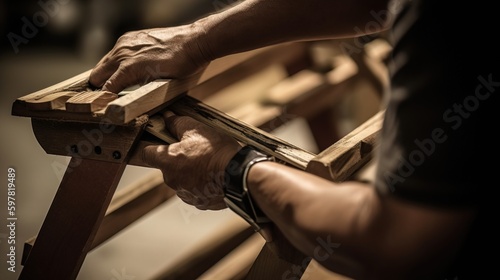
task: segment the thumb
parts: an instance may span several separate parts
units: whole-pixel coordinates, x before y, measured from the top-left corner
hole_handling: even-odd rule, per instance
[[[160,168],[165,165],[167,156],[166,155],[168,149],[168,145],[148,145],[150,146],[146,146],[143,150],[142,155],[143,162],[150,166],[154,168]]]

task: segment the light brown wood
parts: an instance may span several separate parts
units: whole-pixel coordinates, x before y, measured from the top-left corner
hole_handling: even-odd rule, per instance
[[[108,103],[118,98],[118,95],[107,91],[85,91],[77,94],[68,99],[65,104],[65,109],[70,112],[87,113],[91,113],[97,111],[106,107]]]
[[[234,60],[235,64],[227,63],[222,59],[216,64],[211,64],[202,75],[183,80],[157,80],[129,91],[121,97],[109,102],[103,102],[93,107],[88,101],[103,93],[99,91],[83,92],[68,102],[64,100],[67,96],[59,91],[62,87],[67,93],[77,93],[69,90],[90,89],[87,82],[79,76],[69,80],[63,87],[57,85],[35,95],[27,102],[22,98],[18,99],[13,106],[13,113],[20,115],[51,120],[33,120],[36,135],[41,138],[41,145],[48,153],[66,155],[83,140],[91,143],[90,155],[82,154],[82,158],[88,158],[114,162],[126,162],[136,165],[143,165],[141,153],[143,147],[150,144],[172,143],[178,141],[165,131],[163,120],[154,114],[166,108],[182,115],[188,115],[210,126],[221,130],[243,143],[253,145],[274,156],[285,163],[332,180],[342,181],[349,177],[370,158],[370,154],[376,144],[377,122],[367,124],[363,130],[349,135],[319,155],[315,155],[296,147],[260,130],[256,126],[279,117],[281,107],[286,106],[289,112],[310,116],[315,115],[319,109],[331,106],[328,102],[337,100],[343,95],[356,72],[355,68],[341,68],[348,63],[341,64],[326,75],[305,70],[285,80],[272,90],[264,103],[251,103],[238,107],[227,115],[189,96],[185,93],[199,93],[204,89],[225,88],[230,82],[211,83],[224,75],[218,75],[238,68],[240,62],[256,56],[244,52],[244,57]],[[181,278],[187,275],[199,274],[206,270],[207,259],[214,264],[213,253],[218,252],[219,259],[238,243],[234,241],[231,246],[221,245],[226,250],[222,255],[213,241],[210,245],[206,245],[182,259],[178,266],[169,270],[166,274]],[[156,197],[130,194],[116,201],[116,208],[112,210],[114,203],[109,208],[104,220],[108,219],[108,215],[129,208],[131,212],[141,216],[148,212],[147,200],[155,201]],[[129,159],[115,159],[112,152],[121,150],[121,146],[131,142],[126,136],[137,128],[133,126],[139,118],[139,124],[148,120],[148,126]],[[103,222],[103,233],[98,232],[92,246],[103,241],[97,241],[101,235],[104,241],[116,232],[112,229],[104,229],[107,223]],[[239,277],[250,269],[247,258],[238,269],[234,266],[232,274]],[[226,267],[229,262],[225,259],[204,275],[221,275],[222,267]],[[108,224],[118,228],[132,222],[132,219],[116,216],[116,221]],[[268,247],[264,247],[262,261],[275,260]],[[113,124],[113,133],[102,133],[101,124]],[[295,264],[279,259],[281,267],[286,269]],[[217,238],[225,241],[235,236],[234,232]],[[304,256],[298,255],[295,265],[303,265]],[[253,278],[261,275],[256,266],[252,272]],[[86,107],[77,102],[79,98],[84,99]],[[50,121],[53,119],[73,121],[68,122]],[[102,138],[98,137],[96,130],[101,130]],[[44,101],[36,105],[35,99]],[[83,124],[75,121],[94,122]],[[54,143],[50,143],[50,139],[57,139]],[[99,138],[98,144],[91,142]],[[47,108],[53,112],[44,112]],[[135,211],[136,207],[143,210]]]
[[[12,107],[12,115],[39,118],[44,118],[56,120],[89,121],[98,122],[104,119],[118,125],[129,124],[142,114],[152,114],[163,108],[174,99],[199,85],[202,88],[207,86],[203,85],[211,79],[233,67],[245,61],[249,60],[256,55],[273,48],[273,46],[227,56],[211,62],[205,70],[201,72],[184,79],[158,79],[128,91],[126,94],[107,103],[107,107],[102,105],[98,97],[90,107],[69,105],[70,110],[60,110],[64,95],[61,96],[60,92],[93,92],[92,94],[78,93],[89,98],[94,95],[102,95],[110,97],[98,90],[92,89],[88,81],[91,69],[57,84],[19,98],[14,103]],[[80,114],[83,112],[89,112],[89,114]],[[43,104],[39,102],[43,99]]]
[[[278,160],[304,170],[309,162],[315,155],[268,133],[262,130],[247,124],[201,102],[189,96],[184,96],[168,108],[180,115],[189,116],[205,124],[231,136],[240,142],[251,145],[270,155],[275,156]]]
[[[47,97],[55,93],[66,91],[71,91],[78,92],[86,90],[89,90],[88,78],[90,74],[91,70],[88,70],[84,72],[70,78],[62,81],[56,84],[27,95],[17,98],[16,102],[17,101],[21,103],[26,102],[33,100],[38,100],[42,98]]]
[[[299,70],[295,70],[300,64],[299,71],[312,65],[310,60],[309,45],[307,42],[297,42],[295,43],[286,43],[258,49],[251,58],[241,62],[233,67],[227,69],[218,75],[208,79],[198,86],[190,90],[188,93],[191,96],[204,101],[211,96],[219,93],[228,87],[260,72],[271,65],[280,65],[286,69],[289,76]]]
[[[306,171],[317,175],[329,180],[340,182],[348,179],[357,170],[371,159],[375,148],[378,144],[378,136],[382,127],[383,118],[385,110],[382,110],[371,118],[331,146],[320,153],[308,163]]]
[[[26,108],[30,110],[48,111],[51,110],[64,110],[66,101],[78,93],[79,92],[73,91],[61,91],[63,92],[58,92],[48,95],[42,96],[35,98],[31,99],[26,102]]]

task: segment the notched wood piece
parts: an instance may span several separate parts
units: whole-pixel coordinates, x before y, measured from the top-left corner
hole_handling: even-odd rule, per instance
[[[381,130],[385,111],[383,109],[331,146],[324,150],[311,160],[307,166],[306,171],[335,182],[341,182],[349,179],[355,172],[372,158],[375,148],[378,144],[378,137]]]
[[[102,109],[106,107],[108,103],[118,98],[118,95],[111,92],[105,91],[84,91],[86,92],[81,92],[68,99],[66,102],[65,107],[67,111],[72,112],[91,113]]]
[[[26,101],[39,99],[53,94],[55,93],[67,91],[78,92],[88,89],[89,87],[88,77],[89,77],[91,70],[87,70],[87,71],[61,82],[54,85],[35,92],[21,97],[16,100],[21,101]]]
[[[42,95],[25,101],[26,107],[27,109],[32,110],[43,111],[63,109],[67,100],[79,93],[75,91],[60,91],[62,92],[57,92],[46,95]]]
[[[247,124],[203,103],[196,99],[189,96],[185,96],[174,103],[169,107],[174,113],[191,117],[205,124],[229,135],[241,142],[255,147],[270,155],[274,156],[278,159],[291,165],[303,170],[306,168],[309,161],[316,156],[316,155],[293,145],[273,135],[253,126]]]

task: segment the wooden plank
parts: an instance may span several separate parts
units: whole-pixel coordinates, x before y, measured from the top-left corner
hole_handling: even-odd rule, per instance
[[[91,90],[88,80],[91,70],[86,71],[56,84],[48,87],[27,95],[17,98],[17,101],[22,102],[33,100],[38,100],[45,97],[59,92],[66,91],[72,91],[79,92],[85,90]]]
[[[63,91],[57,92],[52,94],[39,97],[30,100],[26,102],[26,108],[30,110],[48,111],[51,110],[64,109],[66,101],[78,93],[79,92],[73,91]]]
[[[247,124],[201,102],[189,96],[185,96],[174,103],[168,108],[178,114],[189,116],[205,124],[231,136],[241,142],[255,147],[270,155],[274,156],[279,160],[303,170],[306,168],[308,163],[315,155],[278,138],[262,130]]]
[[[185,79],[177,79],[173,80],[169,79],[161,79],[153,81],[129,93],[124,96],[109,103],[108,107],[97,114],[102,114],[116,124],[125,124],[142,114],[150,112],[155,109],[166,107],[167,102],[184,93],[195,91],[198,85],[202,91],[208,87],[204,84],[214,77],[243,62],[250,60],[254,56],[273,48],[267,47],[231,55],[212,61],[203,72]]]
[[[384,111],[382,110],[371,118],[328,148],[323,151],[310,161],[307,166],[306,171],[317,175],[329,180],[339,182],[347,180],[357,170],[371,159],[373,151],[378,143],[378,136],[383,124]]]
[[[118,98],[118,95],[107,91],[85,91],[77,94],[68,99],[65,104],[65,109],[70,112],[87,113],[91,113],[102,109],[106,107],[108,103]]]
[[[165,185],[162,174],[160,173],[155,173],[145,177],[131,185],[119,191],[115,194],[92,243],[90,250],[95,248],[143,216],[175,195],[175,191]],[[26,241],[24,246],[22,260],[22,265],[24,265],[36,240],[36,235]]]
[[[19,98],[15,101],[12,107],[12,115],[39,118],[46,118],[58,120],[87,121],[91,121],[98,122],[104,118],[114,124],[121,125],[128,124],[143,114],[156,112],[177,97],[185,93],[189,90],[208,81],[227,70],[242,62],[250,59],[257,54],[266,51],[272,47],[269,47],[227,56],[213,61],[208,66],[204,71],[185,79],[159,79],[148,83],[128,92],[124,95],[108,103],[108,106],[99,110],[93,110],[91,114],[81,114],[79,109],[78,113],[64,110],[55,110],[60,108],[57,106],[46,106],[42,108],[56,109],[48,111],[42,111],[30,109],[38,104],[27,105],[30,103],[34,103],[43,98],[55,100],[59,92],[64,91],[73,91],[80,92],[91,91],[98,95],[101,92],[90,87],[88,80],[91,70],[89,70],[57,84]]]
[[[309,44],[305,42],[298,42],[294,43],[285,43],[259,49],[254,52],[252,57],[222,72],[218,75],[206,80],[198,86],[190,90],[188,94],[193,97],[203,101],[207,98],[234,84],[255,74],[260,72],[271,65],[280,65],[287,69],[294,68],[296,64],[301,64],[304,68],[311,65],[309,50]],[[295,72],[288,72],[289,75]]]
[[[284,66],[277,64],[273,64],[266,67],[262,67],[260,71],[241,80],[225,88],[220,90],[214,95],[205,98],[202,100],[198,98],[204,103],[226,113],[232,110],[238,110],[238,107],[251,102],[258,102],[265,97],[267,90],[288,77],[288,75]]]

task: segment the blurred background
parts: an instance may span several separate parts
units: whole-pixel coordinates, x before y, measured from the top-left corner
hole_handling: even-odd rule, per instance
[[[16,247],[17,265],[15,273],[7,271],[7,227],[0,224],[0,279],[17,279],[21,267],[20,263],[24,241],[38,233],[63,174],[68,158],[46,154],[38,144],[33,135],[29,118],[11,116],[11,106],[15,99],[59,82],[92,68],[106,52],[110,50],[119,36],[125,32],[138,29],[178,25],[190,22],[205,15],[217,12],[237,2],[233,0],[199,1],[191,0],[145,0],[141,1],[95,0],[43,0],[39,1],[0,1],[0,31],[2,35],[2,43],[0,47],[0,144],[0,178],[4,185],[0,187],[0,216],[2,224],[6,222],[7,169],[12,166],[16,171],[16,214],[18,218],[16,230]],[[180,255],[189,250],[197,240],[235,215],[230,211],[202,212],[182,203],[175,197],[90,253],[87,257],[77,279],[150,279]],[[272,131],[279,137],[313,152],[318,151],[306,126],[300,120],[282,129]],[[142,176],[158,170],[128,166],[118,188],[138,180]],[[372,114],[380,105],[375,102],[369,111],[364,111],[362,119]]]

